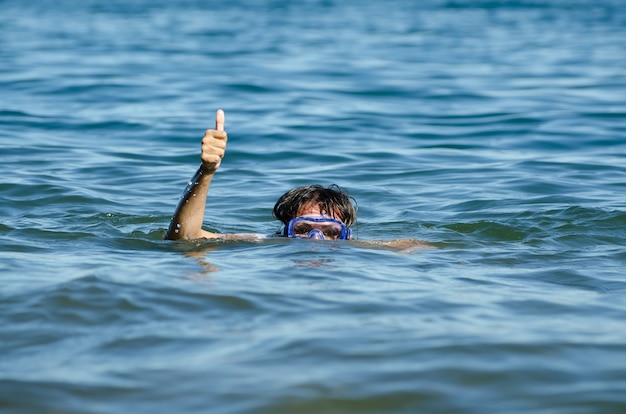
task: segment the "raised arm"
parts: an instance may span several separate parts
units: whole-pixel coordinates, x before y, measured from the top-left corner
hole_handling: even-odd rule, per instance
[[[219,167],[225,152],[227,141],[227,134],[224,130],[225,115],[221,109],[216,112],[216,125],[214,130],[206,130],[202,142],[201,165],[187,186],[173,216],[168,230],[164,239],[172,240],[206,238],[215,238],[221,235],[206,231],[202,229],[206,200],[211,182],[215,173]]]

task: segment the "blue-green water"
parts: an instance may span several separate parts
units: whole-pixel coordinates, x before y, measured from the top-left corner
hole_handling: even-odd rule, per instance
[[[0,17],[0,411],[4,413],[435,413],[622,413],[626,411],[626,21],[626,6],[619,0],[477,1],[199,1],[3,0]],[[229,148],[209,195],[204,227],[213,231],[271,233],[279,229],[270,212],[278,196],[295,185],[338,183],[359,201],[358,242],[325,243],[276,239],[254,242],[169,242],[162,239],[180,195],[199,163],[200,138],[219,107],[226,111]],[[436,247],[407,253],[365,242],[418,238]]]

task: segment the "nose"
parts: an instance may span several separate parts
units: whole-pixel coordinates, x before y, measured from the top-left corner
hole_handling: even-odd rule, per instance
[[[323,232],[318,229],[314,229],[310,231],[307,236],[309,239],[324,240],[325,238]]]

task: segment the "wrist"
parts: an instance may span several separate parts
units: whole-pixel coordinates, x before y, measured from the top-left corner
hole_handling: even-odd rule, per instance
[[[202,163],[199,169],[199,173],[204,174],[214,174],[217,170],[219,166],[219,163],[218,165],[214,164],[208,164]]]

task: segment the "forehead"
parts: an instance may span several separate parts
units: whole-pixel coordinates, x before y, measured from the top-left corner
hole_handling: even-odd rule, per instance
[[[330,216],[337,219],[341,219],[341,217],[337,210],[329,212],[323,212],[320,208],[317,203],[313,202],[303,204],[297,212],[297,216],[312,215],[322,215],[325,213]]]

